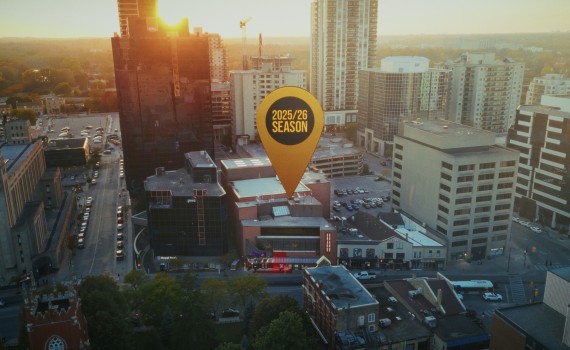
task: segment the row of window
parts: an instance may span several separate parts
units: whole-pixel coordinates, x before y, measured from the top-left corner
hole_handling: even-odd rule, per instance
[[[479,169],[492,169],[496,167],[496,163],[494,162],[486,162],[488,163],[483,163],[479,164]],[[468,171],[475,170],[475,168],[476,164],[470,164],[466,165],[460,165],[458,168],[459,171]],[[515,166],[516,162],[513,160],[509,161],[503,161],[499,162],[499,167],[510,167]],[[444,161],[443,160],[441,166],[446,169],[453,170],[454,167],[453,164],[448,163]]]
[[[457,187],[455,191],[456,194],[469,193],[473,192],[473,186],[464,186],[462,187]],[[494,186],[492,185],[494,184],[484,184],[486,185],[481,185],[477,186],[477,190],[478,192],[487,191],[492,191]],[[514,186],[512,182],[504,182],[506,183],[501,183],[497,184],[497,189],[510,189]],[[440,183],[440,189],[441,189],[447,192],[451,193],[451,187],[443,183]]]

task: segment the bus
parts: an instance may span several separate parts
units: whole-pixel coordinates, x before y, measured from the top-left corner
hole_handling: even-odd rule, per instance
[[[457,293],[483,292],[493,292],[494,286],[492,282],[488,280],[471,280],[467,281],[453,281],[451,282],[454,288]]]

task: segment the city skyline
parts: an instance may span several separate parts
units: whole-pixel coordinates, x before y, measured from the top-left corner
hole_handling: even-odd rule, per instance
[[[396,35],[447,34],[453,35],[474,34],[548,32],[570,30],[570,26],[564,15],[570,12],[570,2],[563,0],[547,0],[540,2],[528,0],[506,0],[499,2],[487,0],[477,2],[444,0],[428,1],[420,0],[381,0],[379,4],[378,36]],[[218,33],[226,38],[241,38],[240,20],[252,17],[247,28],[249,37],[254,37],[261,31],[265,37],[310,37],[310,0],[293,0],[286,2],[272,2],[257,0],[232,1],[224,0],[212,0],[198,4],[172,0],[158,1],[159,15],[170,22],[187,17],[191,27],[200,26],[205,32]],[[0,14],[0,36],[5,37],[70,38],[79,37],[110,37],[119,30],[116,0],[103,0],[96,2],[81,0],[54,0],[50,2],[35,0],[25,0],[11,3]],[[270,16],[271,12],[279,15]]]

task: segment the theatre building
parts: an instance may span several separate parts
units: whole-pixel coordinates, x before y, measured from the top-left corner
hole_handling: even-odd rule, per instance
[[[228,194],[229,202],[230,221],[233,227],[237,246],[242,256],[247,257],[246,263],[255,268],[280,270],[299,269],[305,266],[314,266],[318,258],[324,255],[330,260],[335,259],[336,229],[324,218],[324,214],[329,212],[328,206],[330,194],[330,185],[324,174],[308,170],[303,176],[292,197],[288,198],[280,181],[275,177],[268,159],[252,158],[250,159],[228,160],[222,161],[222,178]],[[271,177],[257,177],[265,175]]]

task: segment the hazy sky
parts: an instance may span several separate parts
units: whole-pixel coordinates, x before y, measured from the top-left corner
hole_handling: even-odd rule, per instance
[[[424,34],[516,33],[533,32],[570,31],[570,0],[379,0],[379,35]],[[310,0],[159,0],[159,12],[167,19],[189,17],[190,27],[201,26],[206,32],[218,33],[227,38],[240,37],[239,20],[252,17],[247,28],[249,37],[255,37],[260,31],[266,37],[301,36],[309,37],[310,33]],[[118,17],[116,0],[0,0],[0,37],[109,37],[118,31]]]

